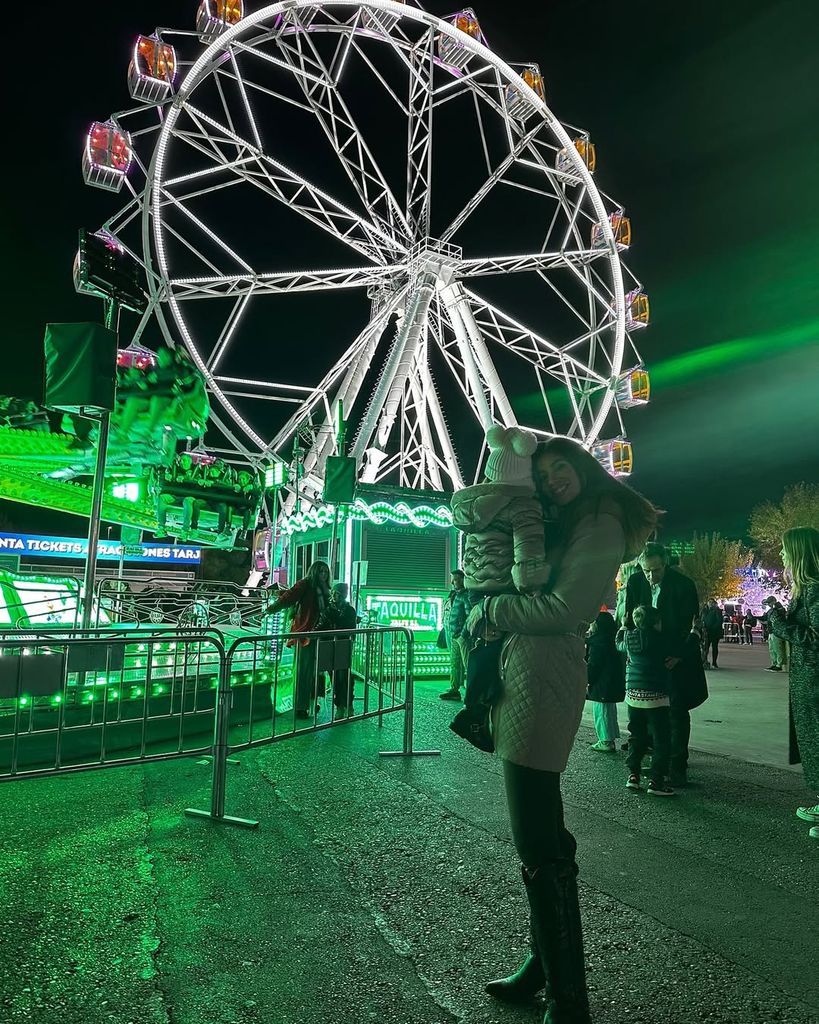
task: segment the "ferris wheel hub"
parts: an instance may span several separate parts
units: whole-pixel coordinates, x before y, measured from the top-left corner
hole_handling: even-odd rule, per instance
[[[449,285],[455,276],[463,258],[463,248],[428,236],[418,241],[410,250],[408,264],[410,282],[415,282],[424,277],[431,276],[435,278],[436,286],[439,290]]]

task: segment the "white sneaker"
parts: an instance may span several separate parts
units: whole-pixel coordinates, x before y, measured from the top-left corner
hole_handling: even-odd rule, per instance
[[[809,837],[815,839],[819,839],[819,826],[812,826],[809,831]]]
[[[812,806],[801,806],[797,808],[796,815],[802,820],[814,823],[819,823],[819,804]]]

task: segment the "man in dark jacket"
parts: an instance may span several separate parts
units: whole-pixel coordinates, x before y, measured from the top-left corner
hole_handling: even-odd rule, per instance
[[[627,582],[625,617],[627,628],[633,628],[633,610],[640,605],[651,605],[659,611],[662,624],[662,631],[668,646],[667,666],[672,673],[671,716],[671,784],[679,787],[686,784],[690,730],[690,710],[700,705],[708,696],[698,643],[690,641],[692,626],[699,613],[699,600],[695,583],[678,569],[668,567],[668,550],[662,545],[651,541],[645,547],[640,557],[641,572],[634,572]]]

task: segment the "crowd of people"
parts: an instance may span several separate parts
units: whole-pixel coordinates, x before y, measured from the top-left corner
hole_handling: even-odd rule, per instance
[[[250,530],[256,523],[262,492],[258,475],[247,470],[237,470],[219,458],[197,458],[195,453],[185,452],[176,456],[169,466],[157,466],[151,471],[150,490],[156,511],[157,523],[157,536],[164,536],[167,529],[167,516],[171,507],[182,506],[181,536],[186,536],[198,528],[201,511],[206,510],[217,515],[217,534],[224,534],[237,526],[243,533]]]

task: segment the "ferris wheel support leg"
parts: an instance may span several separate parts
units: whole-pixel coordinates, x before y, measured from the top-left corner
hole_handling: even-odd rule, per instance
[[[410,297],[395,341],[383,373],[371,397],[357,438],[350,454],[357,460],[361,460],[371,441],[383,451],[395,422],[408,377],[415,362],[419,343],[435,288],[435,274],[424,272]],[[371,463],[363,471],[360,478],[363,482],[373,482],[378,466]]]
[[[358,397],[362,384],[371,365],[374,354],[388,321],[381,319],[365,328],[364,334],[368,334],[365,344],[358,356],[352,361],[333,399],[333,407],[337,402],[342,401],[346,415],[352,410]],[[322,437],[314,444],[304,461],[305,472],[313,472],[321,475],[327,458],[334,442],[333,424],[331,419],[325,421]]]
[[[422,443],[422,474],[436,490],[442,490],[442,484],[440,468],[436,458],[427,413],[427,398],[425,382],[418,371],[421,364],[426,362],[425,357],[418,360],[413,373],[409,378],[409,386],[412,394],[418,420],[418,426]]]
[[[476,321],[472,308],[461,284],[456,282],[450,286],[458,301],[458,308],[471,343],[477,365],[490,393],[495,401],[497,409],[504,426],[516,426],[518,421],[490,355],[481,331]]]
[[[427,405],[447,470],[454,491],[463,488],[464,484],[451,437],[448,430],[440,403],[438,394],[427,361],[419,368],[427,400]]]
[[[440,291],[452,327],[454,332],[470,389],[477,407],[479,419],[484,430],[488,429],[493,422],[492,412],[480,376],[471,341],[462,313],[462,306],[467,303],[464,295],[459,296],[454,285],[448,285]]]

